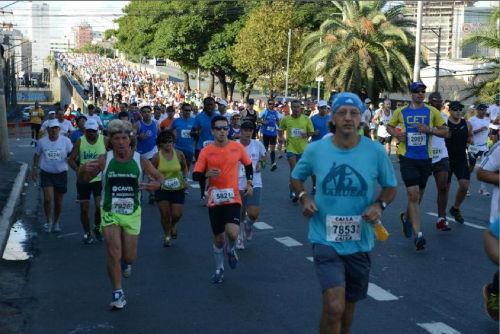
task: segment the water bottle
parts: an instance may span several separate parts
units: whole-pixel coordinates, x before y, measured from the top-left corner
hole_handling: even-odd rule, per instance
[[[385,228],[382,224],[383,223],[379,220],[376,224],[373,225],[375,235],[377,240],[381,241],[385,241],[388,239],[389,235],[388,231]]]

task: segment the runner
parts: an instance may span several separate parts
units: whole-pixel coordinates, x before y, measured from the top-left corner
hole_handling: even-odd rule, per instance
[[[101,231],[106,242],[107,254],[107,267],[113,291],[110,305],[111,309],[122,309],[126,304],[125,296],[122,288],[121,275],[128,278],[131,274],[132,264],[137,256],[137,246],[141,225],[140,189],[145,189],[149,191],[155,191],[159,189],[164,180],[162,176],[151,164],[148,160],[141,158],[139,153],[132,151],[132,126],[128,121],[114,120],[108,124],[108,131],[112,150],[101,156],[97,160],[86,163],[79,168],[79,183],[88,183],[102,172],[103,192],[101,204]],[[149,176],[150,182],[146,184],[139,184],[143,171]]]
[[[102,120],[101,120],[100,116],[96,114],[96,110],[97,111],[94,105],[90,104],[87,108],[88,111],[87,120],[93,119],[99,125],[99,129],[102,130],[103,128]]]
[[[240,123],[241,117],[239,113],[239,112],[232,114],[231,119],[230,130],[229,128],[228,138],[231,140],[236,140],[240,138],[240,134],[241,130]]]
[[[310,140],[313,142],[320,140],[329,132],[329,127],[328,125],[331,120],[331,115],[328,110],[326,101],[320,100],[318,103],[319,113],[311,117],[311,121],[314,129],[314,133]],[[312,182],[313,186],[311,194],[314,195],[316,192],[316,179],[315,175],[312,175]]]
[[[252,240],[253,232],[253,225],[256,221],[260,213],[260,203],[262,186],[261,165],[261,161],[265,160],[266,156],[266,151],[263,144],[259,140],[251,139],[254,130],[254,126],[252,122],[247,121],[242,123],[241,128],[241,137],[239,141],[245,148],[248,155],[252,161],[253,171],[254,169],[253,180],[253,192],[252,196],[245,196],[245,188],[247,183],[246,179],[245,168],[243,164],[239,163],[239,184],[240,194],[242,201],[241,220],[243,227],[240,231],[236,246],[237,249],[245,249],[244,242],[246,240]]]
[[[142,119],[136,122],[135,122],[133,126],[137,137],[137,151],[141,156],[143,158],[150,161],[157,152],[156,139],[158,130],[156,124],[152,119],[152,110],[150,106],[143,106],[140,110]],[[154,194],[150,192],[149,197],[149,204],[154,204]]]
[[[449,157],[449,166],[450,168],[448,178],[448,193],[451,185],[452,174],[455,174],[459,185],[456,195],[454,205],[450,208],[449,213],[455,218],[456,222],[463,224],[464,220],[460,210],[460,206],[466,195],[467,190],[469,187],[470,173],[467,161],[467,155],[466,151],[467,145],[472,139],[472,132],[470,124],[466,120],[461,117],[462,111],[464,106],[458,101],[451,101],[449,107],[450,115],[447,123],[449,130],[448,134],[445,138],[446,145]]]
[[[61,232],[60,216],[62,209],[64,195],[67,191],[67,173],[68,167],[67,158],[72,149],[71,141],[65,136],[60,135],[60,124],[58,120],[52,119],[47,124],[48,134],[40,139],[37,144],[33,158],[33,164],[31,172],[31,177],[35,182],[40,176],[40,186],[43,190],[43,202],[46,221],[43,227],[46,232]],[[38,168],[40,168],[40,172],[38,174]],[[51,207],[54,206],[53,213]]]
[[[167,116],[165,119],[164,118],[160,124],[159,128],[162,130],[170,128],[172,123],[174,122],[175,110],[176,109],[172,106],[169,106],[166,108]]]
[[[43,110],[40,106],[38,101],[36,101],[34,107],[30,111],[31,139],[32,137],[31,145],[35,145],[40,135],[40,130],[42,122],[43,117],[44,119],[45,113]]]
[[[485,104],[479,104],[476,108],[476,115],[470,118],[469,122],[472,128],[473,136],[472,143],[469,147],[469,157],[470,171],[472,172],[478,160],[482,160],[484,156],[488,151],[488,135],[490,120],[486,115],[487,105]],[[485,196],[490,196],[490,194],[486,187],[486,185],[484,182],[480,182],[480,186],[478,193]]]
[[[391,154],[391,148],[392,136],[388,133],[387,129],[387,125],[388,125],[393,113],[391,109],[391,100],[385,99],[383,102],[382,108],[378,110],[378,112],[374,115],[373,122],[378,124],[376,137],[381,144],[385,146],[385,149],[389,157]]]
[[[84,231],[83,240],[84,245],[93,243],[95,239],[101,241],[100,224],[101,220],[100,207],[101,194],[102,190],[101,175],[98,175],[88,183],[81,183],[77,182],[77,196],[80,206],[80,220]],[[74,145],[68,160],[69,166],[78,173],[79,166],[90,161],[96,160],[98,156],[106,153],[107,138],[102,135],[98,134],[99,127],[95,120],[91,120],[85,123],[85,135],[78,139]],[[94,198],[95,210],[93,236],[92,235],[89,222],[89,215],[90,199],[92,195]]]
[[[164,247],[170,247],[172,243],[171,239],[177,239],[177,224],[183,213],[183,207],[185,196],[185,189],[187,185],[186,179],[188,174],[188,165],[182,151],[174,149],[175,136],[173,130],[163,130],[158,135],[156,142],[158,146],[159,150],[152,159],[153,166],[161,173],[165,180],[162,189],[155,191],[155,198],[158,203],[164,235],[163,242]],[[189,129],[184,131],[190,131]]]
[[[73,131],[71,133],[69,137],[73,145],[74,144],[75,144],[78,139],[85,134],[85,124],[87,119],[86,116],[82,115],[77,117],[76,117],[75,121],[77,128]]]
[[[64,118],[64,111],[59,109],[56,113],[56,119],[58,120],[59,124],[60,131],[59,133],[64,136],[69,137],[70,133],[74,130],[73,126],[70,121]]]
[[[499,259],[499,178],[500,154],[500,144],[496,143],[491,149],[489,153],[482,162],[480,167],[477,172],[477,176],[479,180],[494,185],[493,194],[491,202],[490,217],[490,228],[484,232],[484,237],[485,249],[487,254],[497,267],[496,273],[494,275],[492,284],[488,284],[483,287],[483,295],[487,314],[494,320],[499,321],[499,275],[498,269]]]
[[[255,103],[254,99],[250,98],[249,97],[246,104],[246,108],[241,112],[242,122],[249,121],[253,123],[255,127],[254,132],[251,139],[255,139],[258,131],[257,126],[257,121],[259,117],[257,112],[254,108]]]
[[[437,206],[438,218],[436,222],[436,229],[440,231],[450,231],[451,229],[446,219],[446,210],[448,199],[448,182],[449,164],[448,151],[446,147],[445,139],[435,135],[432,138],[432,173],[433,173],[437,189]],[[429,95],[428,100],[430,105],[438,110],[442,109],[443,101],[440,92],[434,92]],[[440,113],[446,123],[449,117],[443,112]]]
[[[495,143],[498,141],[498,132],[500,120],[500,94],[497,94],[495,98],[495,104],[493,104],[488,107],[487,114],[488,114],[490,119],[490,123],[489,128],[490,128],[490,132],[489,136],[490,136],[492,142]]]
[[[332,121],[335,127],[335,135],[326,137],[309,145],[292,172],[292,181],[294,189],[303,205],[303,215],[309,218],[309,239],[312,244],[314,263],[323,296],[323,307],[320,324],[320,333],[349,333],[352,322],[356,302],[366,298],[371,264],[370,252],[374,246],[374,235],[373,228],[380,220],[384,209],[395,197],[397,184],[391,161],[381,146],[367,138],[358,135],[358,127],[361,121],[361,113],[364,107],[358,96],[352,93],[339,93],[332,104]],[[317,176],[319,187],[314,198],[305,192],[304,181],[313,174]],[[379,184],[382,189],[377,197],[375,193]],[[382,330],[373,329],[374,333]]]
[[[207,177],[209,182],[208,197],[209,216],[214,237],[213,248],[215,263],[215,272],[212,276],[212,283],[222,283],[224,276],[224,244],[230,268],[235,269],[238,263],[238,259],[235,247],[235,243],[238,237],[241,211],[241,201],[238,183],[238,161],[244,165],[247,182],[245,196],[252,196],[253,191],[252,186],[253,173],[252,162],[241,143],[228,140],[227,135],[229,128],[227,118],[220,116],[215,116],[211,122],[215,142],[205,147],[201,152],[197,160],[193,173],[193,179],[198,181]],[[225,234],[227,240],[225,245]]]
[[[276,157],[276,148],[278,131],[279,123],[281,117],[277,110],[275,110],[275,102],[272,98],[268,100],[268,105],[262,113],[261,116],[262,125],[261,130],[263,137],[263,142],[266,152],[270,152],[271,164],[270,170],[274,172],[277,168]]]
[[[180,106],[181,113],[181,117],[175,119],[171,125],[171,129],[175,131],[175,148],[181,151],[184,155],[187,166],[188,172],[190,168],[193,161],[194,155],[194,142],[191,136],[191,131],[194,125],[194,119],[191,115],[192,109],[191,105],[187,103],[182,103]]]
[[[300,159],[308,143],[308,138],[314,134],[314,129],[310,118],[300,114],[301,103],[297,100],[293,100],[291,103],[291,115],[286,116],[280,121],[279,128],[279,139],[282,143],[284,140],[284,135],[286,132],[286,144],[287,150],[286,154],[289,165],[289,174],[290,176],[296,164]],[[289,197],[294,203],[298,201],[298,197],[293,191],[290,182],[289,185]]]
[[[198,114],[195,119],[194,125],[192,129],[192,135],[198,138],[197,146],[195,149],[195,159],[197,160],[200,153],[201,149],[212,143],[214,140],[214,136],[212,132],[211,125],[211,120],[218,115],[214,112],[215,106],[215,102],[214,98],[209,96],[203,99],[203,111]],[[202,205],[206,205],[205,189],[206,187],[206,178],[199,178],[200,194],[200,202]]]
[[[110,121],[114,119],[114,114],[109,112],[109,111],[108,107],[103,107],[102,113],[99,116],[101,120],[103,132],[104,135],[107,135],[107,128]]]
[[[410,85],[411,99],[410,104],[395,111],[387,127],[388,133],[400,140],[397,152],[399,156],[401,175],[406,187],[408,200],[407,212],[400,214],[404,235],[409,239],[415,233],[415,246],[418,251],[425,248],[426,241],[421,230],[420,203],[423,197],[428,178],[432,170],[432,154],[431,135],[446,136],[447,130],[439,111],[432,107],[424,104],[426,86],[421,82],[414,82]],[[397,125],[401,126],[401,130],[396,130]]]

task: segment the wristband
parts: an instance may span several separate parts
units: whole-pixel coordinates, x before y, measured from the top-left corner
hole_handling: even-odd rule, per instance
[[[301,200],[303,196],[307,195],[307,192],[305,191],[301,191],[298,196],[298,199]]]

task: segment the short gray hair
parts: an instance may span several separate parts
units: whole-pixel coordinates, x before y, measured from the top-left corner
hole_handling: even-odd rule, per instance
[[[120,133],[125,133],[129,135],[129,138],[133,136],[132,124],[128,121],[121,120],[117,119],[110,121],[108,125],[108,133],[109,137],[111,137],[115,134]]]

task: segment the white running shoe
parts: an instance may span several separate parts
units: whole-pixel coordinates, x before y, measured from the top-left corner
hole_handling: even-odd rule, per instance
[[[487,197],[491,195],[488,191],[489,190],[483,189],[479,189],[478,193],[481,195],[487,196]]]
[[[58,233],[60,233],[62,230],[60,224],[61,223],[54,223],[53,232]]]
[[[53,228],[53,224],[51,223],[45,223],[43,226],[45,232],[49,233],[51,232]]]
[[[133,265],[129,264],[122,263],[121,267],[122,271],[122,276],[125,278],[129,278],[131,276],[132,270],[132,266]]]
[[[112,293],[112,300],[109,305],[110,305],[111,308],[115,310],[119,309],[123,309],[126,304],[127,303],[125,299],[124,294],[122,291],[116,291]]]
[[[236,242],[236,249],[241,250],[245,249],[244,243],[242,239],[240,238],[238,238]]]

